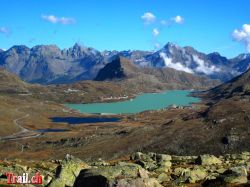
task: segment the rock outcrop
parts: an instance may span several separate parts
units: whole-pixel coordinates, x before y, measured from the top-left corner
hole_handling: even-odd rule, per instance
[[[58,160],[51,162],[32,162],[28,164],[19,160],[9,161],[4,161],[0,162],[0,183],[3,184],[7,182],[6,172],[12,172],[17,175],[21,175],[25,172],[33,175],[37,172],[39,172],[43,179],[43,186],[56,187],[62,187],[69,186],[76,187],[80,186],[89,187],[112,187],[116,186],[121,187],[130,187],[134,186],[147,187],[176,186],[188,186],[192,185],[199,186],[249,186],[250,184],[249,178],[250,168],[250,152],[244,152],[240,154],[229,154],[221,156],[208,155],[190,156],[180,156],[161,154],[136,152],[131,155],[129,159],[118,160],[110,162],[99,160],[88,164],[81,160],[67,154],[64,160]]]

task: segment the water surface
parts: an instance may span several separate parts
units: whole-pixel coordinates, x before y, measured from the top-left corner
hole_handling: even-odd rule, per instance
[[[91,123],[97,123],[112,122],[116,122],[120,121],[120,118],[115,118],[99,117],[52,117],[54,118],[49,118],[53,121],[51,122],[60,123],[76,124]]]
[[[131,100],[123,101],[108,103],[104,103],[82,104],[66,104],[67,107],[77,110],[83,113],[102,113],[123,114],[136,113],[148,110],[158,110],[169,106],[173,104],[180,106],[188,106],[192,103],[199,102],[200,100],[201,99],[189,96],[190,92],[191,91],[185,90],[170,90],[172,91],[168,91],[161,93],[146,93],[142,94]]]

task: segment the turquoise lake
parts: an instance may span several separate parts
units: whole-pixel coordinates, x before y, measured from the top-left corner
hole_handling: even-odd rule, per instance
[[[83,113],[102,113],[123,114],[136,113],[148,110],[157,110],[162,109],[169,106],[173,104],[180,106],[189,106],[191,103],[195,103],[200,101],[200,99],[198,98],[193,97],[189,96],[189,95],[191,91],[185,90],[171,90],[166,92],[158,93],[146,93],[139,95],[133,99],[131,100],[121,101],[109,103],[103,103],[81,104],[64,104],[69,108],[77,110]]]

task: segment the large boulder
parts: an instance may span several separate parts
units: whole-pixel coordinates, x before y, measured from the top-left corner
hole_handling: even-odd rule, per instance
[[[66,155],[65,159],[62,162],[58,167],[57,170],[56,178],[49,184],[49,187],[60,187],[69,186],[73,186],[76,178],[79,174],[82,169],[90,168],[90,166],[81,160],[70,155]]]
[[[147,187],[156,186],[154,187],[160,186],[160,185],[156,179],[151,179],[149,178],[146,170],[145,170],[139,165],[131,163],[129,163],[121,162],[117,164],[112,166],[101,166],[93,168],[87,169],[82,170],[76,180],[74,186],[78,186],[91,187],[96,186],[100,187],[115,186],[118,184],[119,187],[126,186],[138,186]]]

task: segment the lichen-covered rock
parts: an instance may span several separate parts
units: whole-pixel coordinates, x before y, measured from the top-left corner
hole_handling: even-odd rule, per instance
[[[198,158],[198,156],[179,156],[173,155],[172,158],[173,161],[187,161],[194,160]]]
[[[160,185],[158,181],[156,180],[158,179],[153,178],[149,178],[144,180],[145,186],[146,187],[162,187],[162,185]]]
[[[208,175],[205,169],[200,167],[192,168],[184,168],[178,167],[177,169],[176,167],[173,173],[177,178],[178,183],[179,182],[183,182],[196,183],[198,181],[204,180],[207,176]]]
[[[145,169],[150,170],[148,171],[152,171],[158,168],[158,167],[155,162],[147,162],[139,160],[140,161],[136,161],[136,165],[137,164],[141,166]]]
[[[164,173],[161,173],[158,177],[157,179],[159,183],[168,182],[172,179],[171,178],[168,174]]]
[[[140,152],[136,152],[132,154],[130,158],[132,159],[130,160],[141,160],[144,154]]]
[[[157,180],[153,180],[148,177],[147,172],[146,170],[145,170],[140,166],[136,164],[130,163],[121,162],[113,166],[103,166],[87,169],[81,171],[75,182],[75,186],[82,186],[86,187],[99,186],[116,186],[116,184],[120,184],[117,186],[143,186],[147,187],[154,186],[158,186],[160,185]]]
[[[248,160],[250,159],[250,153],[248,152],[243,152],[240,154],[229,154],[225,155],[225,159],[228,160],[232,160],[236,161],[245,160],[243,161]]]
[[[171,161],[172,159],[173,158],[169,155],[163,154],[150,153],[144,154],[140,152],[137,152],[131,155],[131,160],[135,161],[135,163],[150,171],[157,171],[158,173],[167,172],[172,165]]]
[[[245,167],[241,166],[237,166],[239,167],[233,167],[229,169],[223,174],[223,178],[224,182],[232,184],[244,184],[248,182],[247,176],[247,172]]]
[[[222,168],[217,169],[216,172],[220,174],[222,174],[228,169],[226,169],[222,167]]]
[[[162,187],[156,179],[152,178],[146,179],[137,178],[135,179],[130,180],[122,179],[117,181],[117,184],[113,185],[114,184],[110,184],[107,186],[112,187]]]
[[[188,180],[190,184],[191,183],[197,183],[195,182],[200,181],[206,178],[207,176],[207,172],[202,168],[198,168],[196,169],[191,170],[188,172],[184,173],[184,174]]]
[[[49,186],[52,187],[59,187],[60,183],[64,184],[67,186],[73,186],[76,178],[79,174],[82,169],[90,168],[90,166],[81,160],[70,155],[66,155],[65,159],[64,159],[58,167],[57,170],[56,180],[55,178]]]
[[[157,162],[167,161],[171,161],[172,160],[172,156],[171,155],[161,154],[156,154],[156,158]]]
[[[49,164],[45,166],[45,163],[42,162],[38,163],[33,167],[32,168],[27,165],[21,164],[18,162],[22,162],[18,160],[12,163],[4,162],[2,162],[0,164],[0,174],[5,182],[3,183],[6,183],[7,182],[6,173],[12,173],[17,176],[22,176],[24,172],[25,173],[28,173],[29,176],[33,176],[38,172],[41,176],[43,180],[41,181],[43,182],[42,185],[47,185],[52,180],[53,172],[52,174],[53,169],[53,165],[51,164]],[[41,167],[40,165],[41,163],[44,164],[44,167]],[[52,168],[52,169],[50,168],[51,166]]]
[[[160,173],[166,172],[166,173],[170,171],[172,165],[171,161],[162,161],[158,163],[158,167],[154,170],[155,172]]]
[[[108,162],[101,160],[94,161],[90,166],[79,159],[75,158],[68,154],[64,160],[53,162],[33,162],[11,161],[0,161],[0,183],[6,183],[7,178],[4,178],[4,173],[8,172],[12,172],[17,175],[21,175],[25,172],[29,173],[29,177],[33,175],[38,171],[43,178],[43,182],[42,186],[57,187],[83,186],[86,187],[113,187],[117,186],[122,187],[160,187],[161,185],[166,186],[184,186],[182,185],[193,186],[199,185],[208,186],[222,186],[249,185],[248,176],[250,172],[250,152],[244,152],[240,154],[232,154],[216,157],[212,155],[188,156],[173,156],[164,154],[148,153],[146,154],[138,152],[132,155],[130,160]]]
[[[178,177],[181,176],[183,176],[185,172],[190,172],[190,169],[188,168],[176,167],[178,168],[175,168],[172,174]]]
[[[101,159],[98,159],[98,160],[92,163],[91,165],[94,166],[106,166],[111,165],[109,163]]]
[[[213,155],[206,154],[204,155],[200,155],[196,160],[197,163],[201,165],[218,165],[222,164],[222,161],[218,158]]]
[[[130,158],[131,158],[132,161],[135,161],[135,163],[143,167],[143,168],[148,170],[151,171],[157,168],[156,159],[156,155],[157,154],[153,153],[144,154],[140,152],[135,152],[137,153],[132,154]]]
[[[155,161],[154,157],[155,159],[156,155],[155,153],[150,153],[146,154],[139,152],[137,152],[131,155],[131,160],[133,160],[138,161],[138,160],[146,162],[153,162]]]
[[[149,178],[148,173],[148,171],[143,169],[139,169],[138,173],[139,171],[139,177],[142,178]]]

